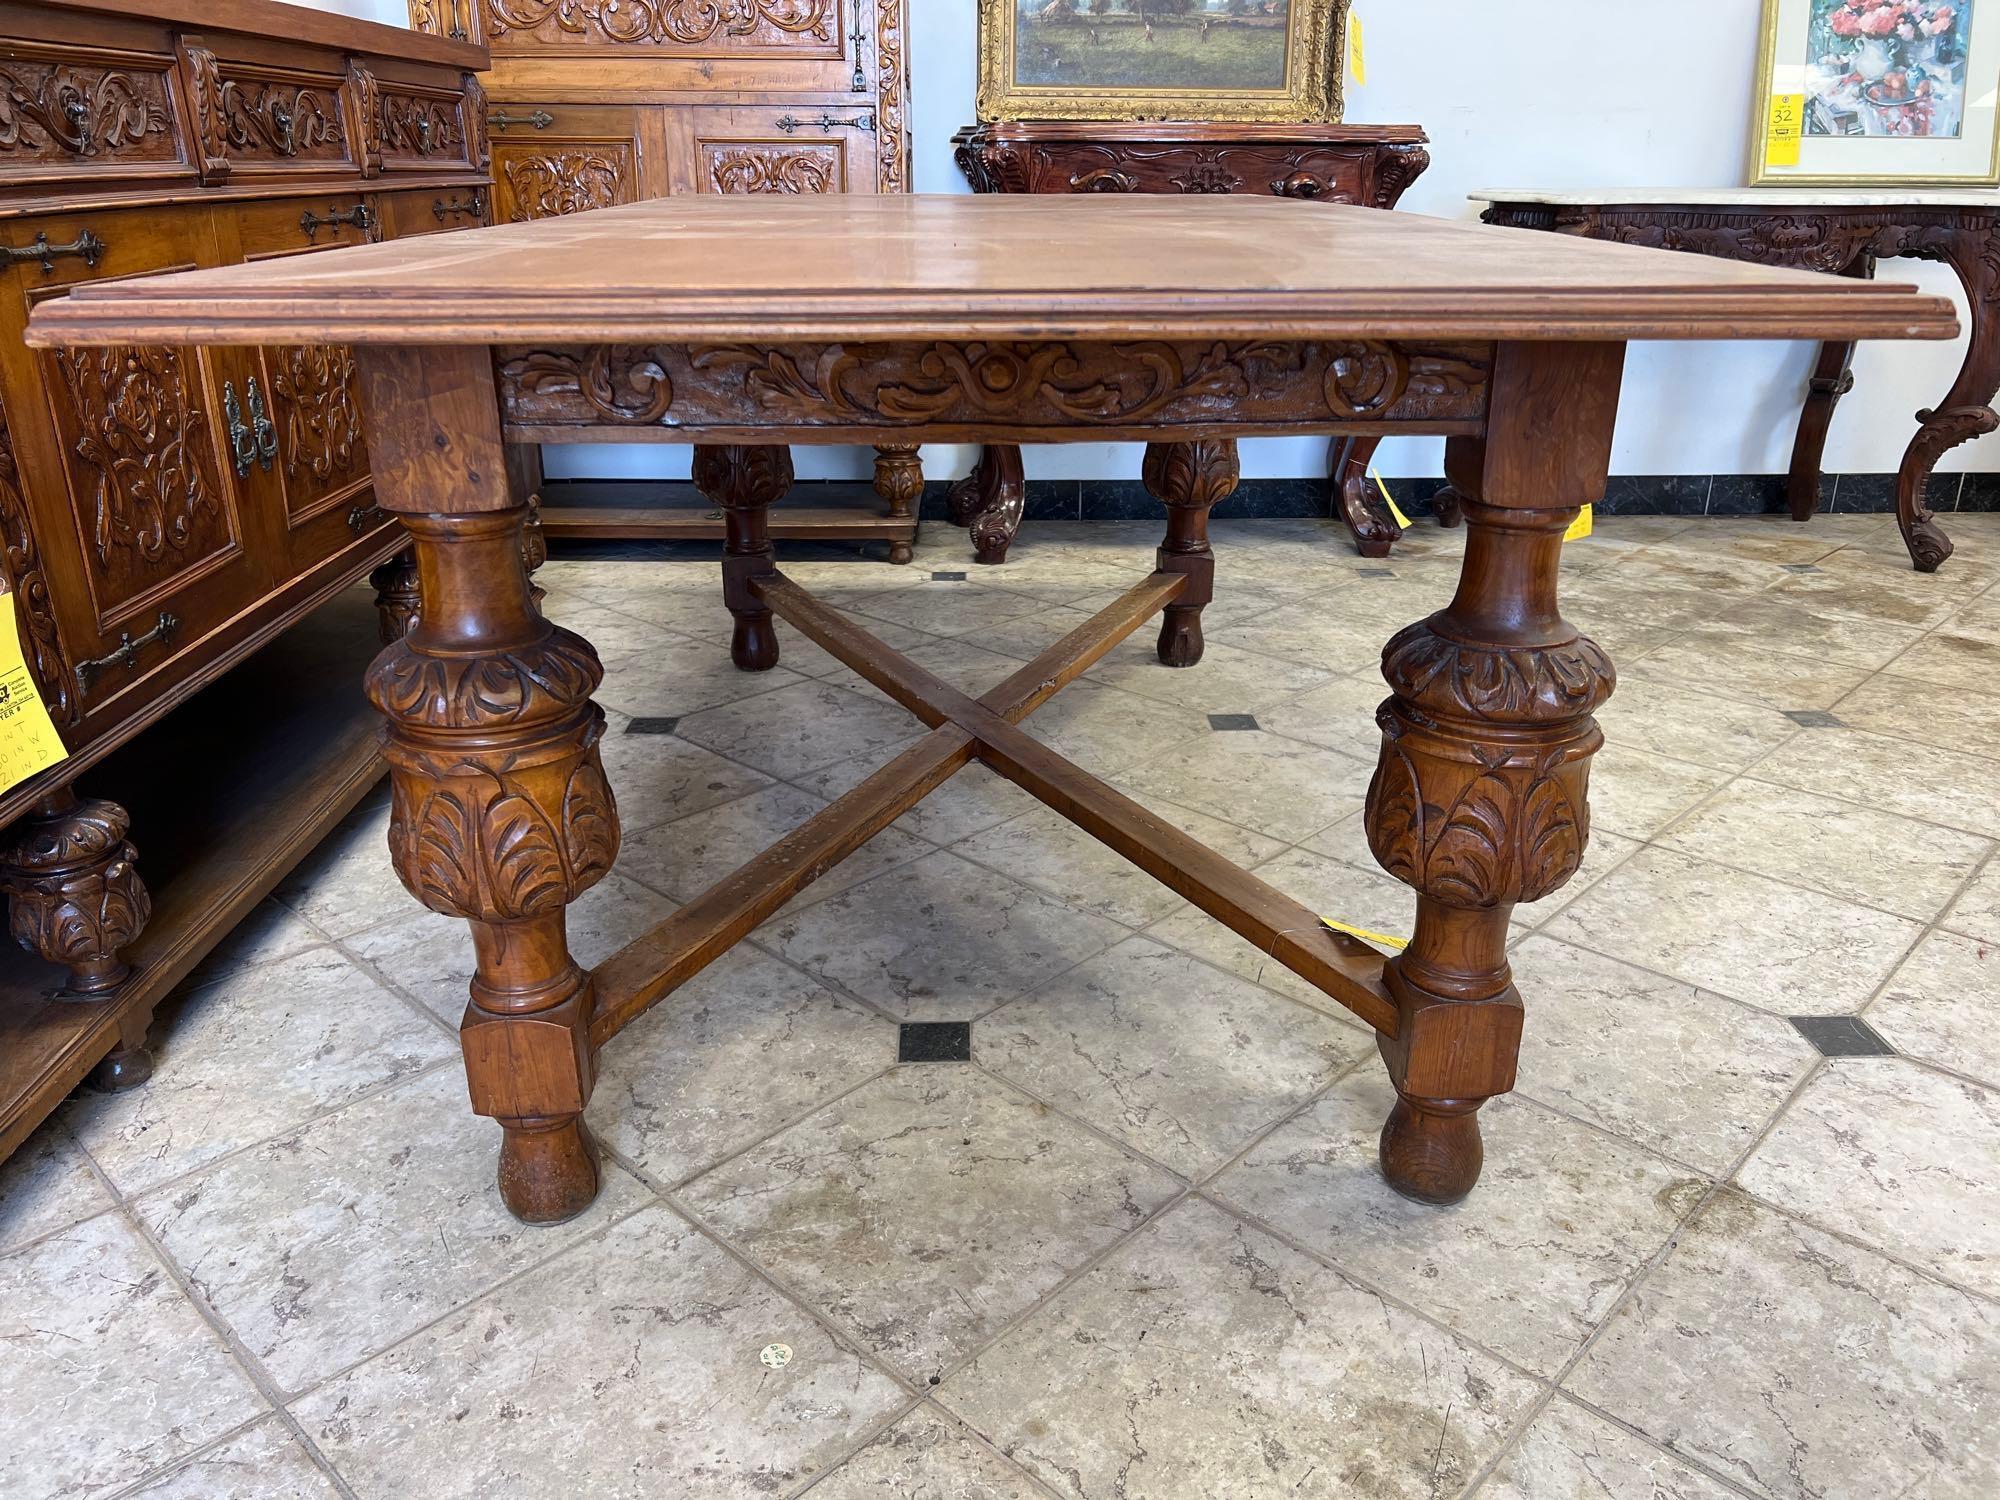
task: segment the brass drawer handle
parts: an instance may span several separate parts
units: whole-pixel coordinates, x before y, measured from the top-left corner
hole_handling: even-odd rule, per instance
[[[73,672],[80,692],[87,693],[95,674],[130,663],[140,650],[155,643],[168,644],[179,627],[178,618],[162,610],[152,631],[135,638],[127,632],[121,633],[118,646],[104,657],[78,663]]]
[[[434,216],[441,224],[450,218],[466,216],[483,221],[487,213],[486,189],[476,189],[470,198],[435,199],[433,206]]]
[[[54,275],[56,259],[71,257],[81,259],[87,267],[94,268],[108,248],[101,239],[86,228],[70,243],[59,245],[50,244],[46,233],[38,232],[30,245],[25,247],[0,247],[6,264],[29,262],[39,263],[44,275]]]
[[[366,506],[356,506],[347,514],[346,521],[351,531],[358,536],[388,517],[389,513],[376,503]]]
[[[226,429],[234,469],[239,478],[247,477],[252,462],[260,463],[266,472],[271,471],[278,449],[275,427],[269,420],[262,393],[253,375],[246,384],[245,391],[250,417],[248,425],[243,420],[243,411],[231,382],[225,380],[223,388]]]
[[[538,131],[546,129],[555,122],[555,116],[544,110],[538,109],[527,115],[515,115],[504,109],[494,109],[488,113],[488,125],[494,129],[503,131],[514,125],[530,125]]]
[[[266,111],[274,130],[274,143],[279,153],[288,157],[296,154],[298,147],[296,137],[296,119],[291,109],[281,100],[273,100]]]
[[[299,221],[301,229],[311,243],[320,228],[350,225],[364,231],[371,230],[375,222],[366,202],[359,202],[350,210],[330,209],[326,216],[318,216],[309,209],[302,213]]]
[[[829,113],[823,113],[815,118],[801,120],[788,115],[780,118],[776,123],[781,131],[790,134],[806,126],[818,126],[824,134],[831,134],[835,128],[859,129],[872,134],[876,129],[875,115],[871,111],[852,119],[841,119]]]

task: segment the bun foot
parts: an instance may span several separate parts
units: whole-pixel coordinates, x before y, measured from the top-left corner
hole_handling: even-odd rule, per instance
[[[1380,1136],[1380,1162],[1385,1179],[1397,1193],[1417,1201],[1440,1206],[1457,1203],[1469,1194],[1479,1177],[1483,1163],[1483,1146],[1475,1112],[1484,1101],[1418,1101],[1400,1095]]]
[[[1202,659],[1205,645],[1201,624],[1200,610],[1169,607],[1165,610],[1158,642],[1158,658],[1163,665],[1173,668],[1193,667]]]
[[[115,1093],[138,1087],[152,1077],[154,1065],[150,1052],[143,1047],[127,1047],[121,1046],[102,1059],[85,1078],[86,1086],[99,1093]]]
[[[776,667],[779,660],[779,646],[773,618],[769,615],[735,618],[731,647],[732,661],[738,669],[748,672],[768,671]]]
[[[503,1200],[512,1215],[526,1224],[560,1225],[585,1211],[595,1199],[601,1182],[596,1147],[580,1115],[557,1121],[519,1122],[505,1125],[498,1170],[498,1185]]]

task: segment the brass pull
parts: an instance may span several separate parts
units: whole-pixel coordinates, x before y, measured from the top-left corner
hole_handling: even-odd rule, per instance
[[[433,207],[434,216],[441,224],[449,218],[467,216],[484,220],[487,212],[486,191],[482,188],[474,191],[470,198],[435,199]]]
[[[780,118],[776,123],[781,131],[790,134],[803,127],[817,125],[825,135],[837,128],[857,129],[872,133],[876,130],[875,116],[871,111],[851,120],[838,118],[826,112],[816,118],[801,120],[788,115]]]
[[[419,117],[416,123],[417,138],[419,154],[428,155],[432,148],[433,122],[430,116],[426,114]]]
[[[5,263],[38,262],[45,276],[54,274],[56,259],[71,257],[82,259],[87,267],[95,268],[107,248],[104,242],[86,228],[70,243],[52,246],[45,233],[37,233],[32,244],[25,247],[0,247]]]
[[[268,113],[275,132],[274,140],[279,153],[288,156],[296,154],[297,147],[295,129],[295,118],[290,108],[281,100],[273,100],[268,107]]]
[[[538,131],[546,129],[555,122],[555,116],[544,110],[538,109],[527,115],[514,115],[504,109],[489,110],[488,123],[491,128],[503,131],[514,125],[530,125]]]
[[[161,611],[152,630],[135,638],[128,633],[121,633],[118,646],[104,657],[78,663],[74,672],[79,692],[88,692],[92,678],[100,672],[129,663],[143,647],[156,643],[166,644],[170,642],[180,623],[174,615]]]
[[[239,478],[247,477],[251,463],[257,458],[257,443],[255,435],[243,421],[242,410],[232,383],[225,380],[223,388],[224,408],[227,436],[234,469]]]
[[[247,382],[246,393],[250,408],[251,426],[255,455],[265,471],[270,473],[278,451],[278,442],[274,424],[269,419],[264,398],[253,375]]]
[[[67,149],[78,155],[94,155],[95,143],[91,133],[90,108],[89,102],[81,93],[68,92],[63,99],[62,112],[70,127],[70,134],[59,142]]]
[[[351,531],[358,536],[374,525],[386,518],[389,513],[376,503],[366,506],[356,506],[347,514],[346,521]]]
[[[299,221],[302,230],[310,242],[315,240],[317,231],[321,228],[348,225],[367,231],[374,226],[373,216],[365,202],[359,202],[350,210],[330,209],[327,216],[317,216],[310,209],[303,212]]]

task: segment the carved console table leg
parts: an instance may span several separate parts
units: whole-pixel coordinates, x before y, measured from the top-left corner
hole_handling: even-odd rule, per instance
[[[1940,408],[1918,412],[1921,427],[1900,464],[1898,481],[1898,521],[1916,570],[1933,573],[1954,550],[1925,502],[1928,480],[1939,459],[1951,449],[2000,428],[1993,404],[2000,391],[2000,215],[1967,215],[1956,228],[1911,232],[1901,248],[1904,254],[1951,264],[1968,292],[1970,339],[1964,364]]]
[[[1346,522],[1361,556],[1374,559],[1387,558],[1402,533],[1369,479],[1369,470],[1381,440],[1374,437],[1346,437],[1333,440],[1330,470],[1331,497],[1334,512]]]
[[[791,490],[795,473],[787,446],[699,445],[694,450],[692,477],[701,494],[724,511],[726,538],[722,567],[725,603],[734,620],[731,650],[733,663],[742,671],[769,671],[779,663],[779,646],[770,610],[755,594],[750,579],[775,572],[774,550],[768,533],[768,507]]]
[[[386,720],[384,752],[393,778],[390,854],[402,883],[430,909],[471,923],[477,963],[460,1032],[472,1107],[504,1127],[497,1182],[510,1212],[532,1223],[559,1222],[587,1208],[598,1190],[597,1160],[581,1116],[594,1086],[591,979],[566,948],[565,908],[610,871],[618,850],[618,815],[598,757],[605,715],[590,699],[603,674],[589,643],[544,621],[535,606],[522,550],[527,509],[506,490],[490,361],[483,350],[365,349],[359,357],[379,494],[410,528],[421,581],[422,613],[409,634],[385,648],[368,671],[367,693]]]
[[[873,485],[876,492],[888,505],[890,518],[900,520],[914,520],[924,485],[920,450],[918,446],[880,445],[875,448],[876,456]],[[896,541],[890,544],[889,561],[895,565],[905,565],[913,561],[914,549],[910,542]]]
[[[1208,538],[1209,510],[1234,492],[1240,479],[1237,446],[1233,439],[1212,439],[1193,442],[1148,444],[1142,476],[1148,491],[1168,508],[1168,533],[1157,554],[1157,571],[1187,575],[1189,583],[1177,602],[1165,608],[1157,647],[1159,660],[1168,667],[1191,667],[1200,661],[1204,650],[1201,611],[1213,598],[1214,559]]]
[[[376,604],[380,619],[380,636],[385,646],[405,636],[417,621],[420,601],[420,585],[414,552],[408,549],[372,570],[369,581],[376,591]]]
[[[969,530],[979,564],[1002,565],[1023,517],[1025,502],[1025,480],[1020,447],[1000,443],[984,447],[972,473],[954,486],[948,499],[953,523]]]
[[[151,913],[150,897],[135,868],[136,851],[126,837],[130,817],[122,806],[102,799],[81,800],[66,786],[51,793],[9,831],[0,850],[0,890],[9,900],[9,930],[18,943],[48,962],[68,968],[67,992],[82,998],[111,997],[131,973],[118,953],[138,936]],[[145,1017],[136,1019],[90,1077],[92,1085],[110,1092],[134,1086],[151,1075],[151,1058],[144,1048]]]
[[[1518,397],[1495,410],[1515,414],[1516,430],[1452,443],[1450,471],[1464,499],[1469,531],[1460,587],[1448,608],[1394,636],[1385,651],[1383,673],[1394,695],[1377,713],[1385,738],[1365,814],[1371,850],[1383,868],[1419,892],[1413,940],[1384,970],[1401,1022],[1379,1045],[1399,1097],[1381,1137],[1381,1168],[1396,1191],[1432,1204],[1458,1201],[1476,1184],[1483,1159],[1476,1112],[1485,1099],[1512,1089],[1523,1013],[1505,954],[1512,908],[1558,890],[1576,871],[1588,837],[1588,760],[1603,741],[1591,714],[1611,693],[1616,679],[1606,655],[1559,616],[1556,597],[1562,535],[1582,498],[1600,490],[1619,372],[1587,345],[1587,352],[1564,370],[1554,354],[1522,357]],[[1591,400],[1606,385],[1611,405],[1602,410],[1603,447],[1595,454],[1538,460],[1518,450],[1535,430],[1576,430],[1564,404]],[[1536,498],[1563,508],[1526,508]]]
[[[1790,515],[1796,522],[1806,522],[1817,513],[1825,447],[1835,409],[1854,384],[1851,368],[1855,343],[1824,343],[1820,346],[1795,441],[1789,472],[1787,495]],[[1876,260],[1873,250],[1866,250],[1840,274],[1853,279],[1874,279]]]

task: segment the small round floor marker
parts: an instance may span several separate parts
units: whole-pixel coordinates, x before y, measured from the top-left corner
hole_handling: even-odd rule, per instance
[[[782,1369],[792,1360],[793,1352],[789,1345],[782,1343],[773,1343],[764,1347],[760,1354],[760,1360],[764,1365],[773,1369]]]

